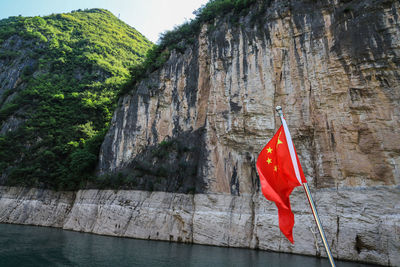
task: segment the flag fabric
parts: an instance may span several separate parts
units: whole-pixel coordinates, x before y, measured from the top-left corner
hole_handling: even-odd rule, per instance
[[[259,154],[256,165],[260,180],[263,195],[270,201],[274,201],[278,209],[279,223],[280,230],[288,239],[292,243],[294,243],[293,236],[294,216],[290,204],[289,196],[295,187],[299,186],[307,182],[304,175],[299,161],[286,123],[282,116],[282,125],[273,137]]]

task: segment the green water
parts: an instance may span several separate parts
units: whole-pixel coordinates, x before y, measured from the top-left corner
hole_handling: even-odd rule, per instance
[[[187,244],[110,237],[43,227],[0,224],[0,266],[113,266],[329,266],[329,262],[325,259],[303,256],[246,249],[227,248]],[[337,262],[337,266],[350,267],[373,266],[363,264],[344,262]]]

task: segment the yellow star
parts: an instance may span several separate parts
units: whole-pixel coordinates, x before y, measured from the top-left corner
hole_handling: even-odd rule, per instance
[[[274,166],[274,171],[277,172],[278,168],[277,166]]]
[[[284,143],[279,139],[280,137],[282,132],[280,132],[278,136],[278,139],[276,147],[277,146],[279,146],[277,145]]]
[[[272,163],[272,160],[269,158],[267,158],[267,163],[270,164]]]
[[[272,153],[273,149],[269,147],[267,149],[267,153]]]

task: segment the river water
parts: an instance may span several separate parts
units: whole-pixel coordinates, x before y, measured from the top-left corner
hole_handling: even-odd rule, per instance
[[[325,259],[303,256],[246,249],[216,247],[168,242],[111,237],[75,232],[52,228],[4,224],[0,224],[0,266],[4,267],[9,266],[97,266],[186,266],[291,266],[329,266],[329,262]],[[342,262],[337,262],[337,266],[350,267],[373,266],[358,263]]]

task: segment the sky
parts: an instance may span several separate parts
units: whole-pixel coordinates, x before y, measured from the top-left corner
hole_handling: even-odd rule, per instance
[[[62,13],[69,12],[73,10],[91,8],[103,8],[109,10],[123,21],[136,29],[153,42],[157,41],[160,33],[170,30],[188,20],[194,17],[193,12],[209,1],[207,0],[0,0],[0,19],[6,18],[10,16],[45,16],[54,13]]]

